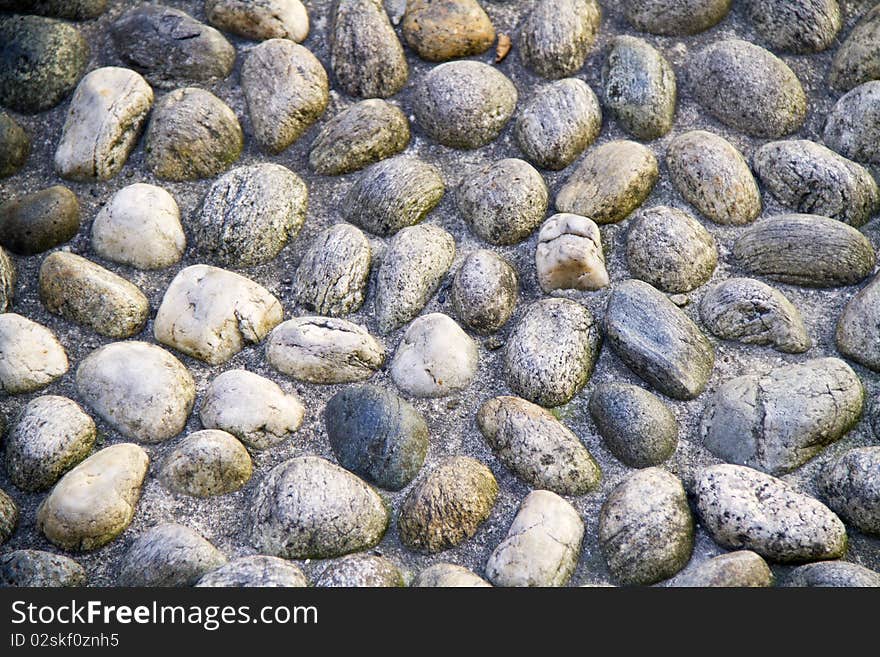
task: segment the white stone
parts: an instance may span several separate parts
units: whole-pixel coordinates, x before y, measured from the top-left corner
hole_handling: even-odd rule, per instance
[[[0,388],[8,394],[30,392],[44,387],[68,371],[68,361],[64,349],[49,329],[15,313],[2,313],[0,317]]]
[[[605,265],[599,228],[591,219],[578,215],[566,213],[560,213],[549,218],[540,229],[536,251],[536,264],[539,283],[544,293],[559,289],[572,289],[590,291],[597,290],[608,285],[610,281]]]

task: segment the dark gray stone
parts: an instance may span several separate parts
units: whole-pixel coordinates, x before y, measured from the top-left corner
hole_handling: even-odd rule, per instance
[[[83,568],[74,560],[64,556],[43,551],[24,549],[10,552],[0,556],[0,587],[82,587],[87,585],[87,577]]]
[[[853,449],[845,452],[835,460],[826,465],[818,477],[818,484],[829,506],[851,524],[866,534],[880,536],[880,447],[873,446]]]
[[[0,244],[14,253],[21,255],[33,255],[47,251],[72,239],[78,232],[80,225],[80,206],[76,195],[66,187],[58,185],[40,191],[22,195],[0,205]]]
[[[520,26],[519,51],[523,63],[543,77],[554,79],[574,74],[583,66],[597,36],[601,19],[601,8],[595,0],[539,0]]]

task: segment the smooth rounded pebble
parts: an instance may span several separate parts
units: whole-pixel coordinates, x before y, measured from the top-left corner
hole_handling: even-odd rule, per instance
[[[126,64],[141,72],[151,84],[164,88],[173,88],[183,83],[203,84],[226,78],[232,71],[235,60],[235,49],[219,31],[196,20],[188,14],[175,8],[159,5],[143,5],[127,12],[110,26],[110,35],[117,54]]]
[[[704,411],[700,431],[704,446],[712,453],[728,462],[749,466],[777,476],[791,472],[817,455],[828,445],[839,440],[856,424],[862,413],[865,393],[860,380],[847,364],[836,358],[822,358],[775,368],[766,375],[748,374],[728,380],[718,388]]]
[[[6,112],[0,111],[0,179],[14,174],[24,166],[30,154],[31,148],[31,141],[28,135],[15,119]]]
[[[307,310],[322,315],[343,316],[358,310],[364,302],[371,264],[372,256],[369,240],[358,228],[344,223],[335,225],[321,232],[304,252],[294,276],[293,291],[296,301]]]
[[[192,376],[183,364],[162,348],[145,342],[127,341],[111,343],[93,351],[79,364],[76,374],[76,387],[80,399],[123,436],[147,443],[160,443],[176,435],[183,430],[195,399],[195,385]]]
[[[21,255],[33,255],[47,251],[72,239],[79,231],[81,212],[77,196],[67,187],[57,185],[39,191],[21,195],[0,205],[0,244],[14,253]]]
[[[141,76],[127,68],[105,67],[89,72],[78,85],[70,104],[59,144],[54,157],[55,171],[63,178],[79,181],[94,181],[107,180],[119,173],[136,143],[153,102],[153,91]]]
[[[672,582],[670,586],[692,588],[721,587],[743,588],[766,587],[772,586],[774,582],[774,576],[768,565],[761,556],[749,550],[739,550],[714,557],[686,570]]]
[[[189,355],[214,365],[226,362],[247,345],[259,343],[282,319],[283,312],[280,302],[264,288],[248,278],[227,270],[205,265],[194,265],[181,270],[175,277],[165,292],[155,318],[153,329],[156,340]]]
[[[17,271],[14,262],[0,245],[0,314],[9,312],[11,308],[15,291],[15,287],[17,280]]]
[[[74,401],[61,396],[45,395],[31,400],[20,413],[5,440],[6,469],[10,479],[18,488],[27,491],[43,490],[52,486],[64,473],[87,457],[95,443],[96,429],[94,422]]]
[[[538,281],[543,291],[547,293],[560,289],[572,289],[590,291],[601,289],[610,283],[610,278],[606,269],[600,231],[597,225],[591,219],[577,215],[565,213],[559,213],[551,217],[543,224],[539,233],[535,259]]]
[[[0,389],[9,395],[35,391],[46,386],[68,371],[68,360],[64,349],[55,336],[49,329],[20,315],[10,312],[5,312],[0,315],[0,344],[4,345],[0,353]]]
[[[61,555],[39,550],[22,549],[9,552],[0,557],[0,587],[37,587],[41,588],[56,587],[82,587],[87,585],[87,577],[84,569],[74,560]]]
[[[709,29],[725,18],[731,8],[731,0],[625,0],[621,3],[624,14],[629,22],[637,29],[659,35],[680,36],[693,35]]]
[[[788,214],[766,218],[752,225],[740,234],[733,246],[733,256],[746,271],[781,282],[809,287],[825,288],[857,284],[872,273],[876,258],[874,250],[868,239],[856,229],[836,220],[816,215]]]
[[[18,523],[20,512],[18,506],[12,498],[4,491],[0,488],[0,546],[4,543],[11,537],[15,530]]]
[[[385,363],[385,349],[364,327],[341,319],[321,317],[299,317],[284,322],[274,329],[267,343],[267,357],[270,364],[277,370],[299,380],[320,384],[346,383],[367,380]]]
[[[196,497],[207,497],[234,492],[244,486],[251,477],[253,466],[250,456],[244,446],[231,434],[217,430],[202,430],[190,434],[167,456],[162,464],[158,477],[165,487],[172,491]]]
[[[241,86],[245,96],[255,136],[262,147],[270,153],[279,153],[298,140],[313,123],[324,113],[329,101],[329,86],[327,74],[319,60],[307,49],[286,39],[278,38],[264,42],[250,50],[241,70]]]
[[[394,393],[372,385],[364,385],[345,388],[332,397],[325,407],[323,417],[330,444],[339,463],[347,469],[384,489],[399,490],[405,486],[415,477],[422,466],[428,449],[428,428],[424,418],[416,408]]]
[[[577,436],[545,409],[520,398],[508,396],[501,396],[492,399],[483,404],[477,414],[477,423],[483,435],[502,463],[535,489],[546,489],[561,495],[583,495],[598,487],[601,477],[600,468],[590,453]]]
[[[495,162],[464,178],[457,191],[456,198],[458,210],[476,235],[494,245],[511,245],[523,241],[539,226],[545,217],[548,204],[548,192],[543,176],[524,160],[509,158]]]
[[[837,0],[747,0],[743,3],[746,17],[773,49],[798,54],[810,54],[824,51],[833,44],[842,24],[840,7]]]
[[[683,198],[707,218],[716,223],[724,225],[743,225],[753,222],[761,212],[762,205],[760,191],[748,164],[740,152],[726,140],[715,134],[700,130],[695,130],[677,136],[669,144],[666,154],[666,161],[671,181]]]
[[[149,300],[139,288],[127,280],[91,261],[69,252],[57,251],[44,258],[39,271],[39,297],[47,310],[68,320],[85,326],[104,336],[117,339],[132,337],[143,329],[150,314]]]
[[[851,449],[826,465],[817,478],[820,489],[830,508],[841,515],[845,520],[866,534],[880,536],[880,447],[873,446]]]
[[[203,575],[226,564],[228,559],[221,552],[196,531],[177,523],[163,523],[150,528],[136,538],[122,559],[116,585],[127,587],[170,587],[191,586],[198,582]]]
[[[668,578],[680,571],[689,561],[693,549],[695,526],[683,485],[678,478],[662,469],[653,467],[641,470],[631,475],[614,489],[602,505],[599,515],[598,540],[609,569],[616,580],[626,585],[649,585]]]
[[[591,149],[559,190],[555,199],[555,207],[560,212],[576,214],[590,218],[598,224],[616,223],[624,219],[644,202],[654,188],[659,176],[658,162],[652,151],[643,145],[630,141],[612,141]]]
[[[298,42],[304,41],[308,34],[310,25],[309,18],[306,8],[300,0],[259,0],[255,2],[251,0],[205,0],[205,11],[208,22],[216,28],[253,40],[286,39]]]
[[[834,587],[853,588],[857,587],[880,588],[880,573],[876,572],[858,564],[841,561],[826,561],[800,566],[791,571],[784,585],[788,587]]]
[[[240,124],[234,112],[221,100],[209,92],[202,89],[190,87],[173,90],[155,103],[146,132],[145,141],[146,167],[159,178],[175,181],[195,180],[214,177],[228,169],[241,155],[244,139]]]
[[[473,536],[490,515],[499,492],[498,484],[489,468],[476,460],[465,456],[451,456],[444,459],[415,483],[401,505],[398,518],[398,529],[401,540],[406,547],[421,552],[436,553],[459,545]]]
[[[799,130],[806,120],[807,102],[804,90],[798,78],[785,62],[761,47],[739,39],[729,39],[713,43],[691,57],[687,66],[691,92],[698,103],[723,124],[754,137],[778,138]]]
[[[669,293],[686,293],[699,287],[710,279],[718,263],[718,249],[714,238],[696,219],[687,212],[669,206],[655,206],[638,212],[629,224],[626,241],[627,266],[631,275]]]
[[[479,356],[477,344],[461,328],[453,319],[441,313],[431,313],[417,318],[408,326],[390,364],[390,373],[395,385],[407,395],[418,397],[443,397],[467,388],[476,374]]]
[[[668,406],[655,395],[640,387],[623,383],[604,383],[595,387],[589,402],[589,411],[599,433],[614,456],[630,467],[643,468],[658,465],[670,458],[678,444],[679,427],[676,418]]]
[[[486,576],[495,586],[510,587],[564,587],[573,574],[579,560],[584,530],[584,524],[577,510],[564,499],[552,492],[544,490],[534,490],[524,499],[504,539],[491,554],[486,565]]]
[[[753,158],[755,170],[762,182],[781,203],[800,213],[819,215],[839,220],[856,228],[864,224],[880,209],[880,191],[870,172],[860,165],[841,156],[820,144],[806,140],[769,142],[757,150]]]
[[[857,162],[875,165],[880,164],[880,80],[873,80],[856,87],[840,98],[828,115],[823,134],[823,139],[826,145],[843,156]]]
[[[371,99],[347,107],[325,123],[312,144],[309,159],[310,168],[322,175],[338,175],[353,172],[403,151],[410,141],[410,129],[408,119],[399,108],[383,100]]]
[[[80,551],[93,550],[110,542],[126,529],[134,516],[149,463],[149,457],[143,449],[131,443],[119,443],[96,452],[62,477],[38,508],[36,518],[37,528],[55,545],[65,550]]]
[[[866,82],[880,78],[880,27],[880,7],[875,6],[865,14],[836,51],[829,70],[828,81],[833,88],[844,92]]]
[[[452,283],[451,296],[453,307],[459,320],[476,332],[483,334],[493,333],[505,325],[513,313],[517,302],[519,291],[519,278],[517,272],[507,260],[492,251],[482,249],[470,252],[456,272]]]
[[[531,12],[527,15],[520,26],[518,48],[523,63],[543,77],[554,79],[574,74],[583,66],[598,34],[601,18],[601,8],[595,0],[538,0]]]
[[[231,434],[253,449],[266,449],[280,442],[299,429],[304,418],[304,407],[295,395],[285,393],[274,381],[245,370],[235,369],[224,372],[212,380],[205,393],[199,415],[202,425],[207,429],[216,429]]]
[[[180,211],[174,197],[163,188],[149,184],[137,183],[120,189],[98,213],[91,226],[91,245],[96,254],[107,260],[144,270],[163,269],[176,263],[182,258],[186,245],[186,240],[180,217]]]
[[[568,166],[598,137],[602,124],[602,111],[595,93],[586,83],[579,79],[567,78],[540,87],[520,111],[515,124],[515,135],[519,146],[529,161],[543,169],[560,170]]]
[[[489,583],[468,569],[458,565],[449,563],[438,563],[421,570],[411,584],[410,587],[435,588],[443,587],[450,588],[468,588],[491,587]]]
[[[747,278],[731,278],[708,289],[700,301],[699,312],[703,325],[716,337],[748,344],[768,345],[783,353],[804,353],[813,346],[800,312],[781,292],[758,280]]]
[[[189,225],[193,235],[193,242],[200,254],[221,266],[238,267],[249,267],[268,262],[275,258],[288,242],[298,234],[305,220],[308,201],[308,192],[305,183],[288,168],[274,163],[264,162],[232,169],[214,182],[203,200],[200,212]]]
[[[405,586],[401,570],[390,560],[381,556],[369,554],[352,554],[331,562],[315,581],[315,587],[343,587],[347,588],[358,587],[401,587]]]
[[[233,560],[220,567],[205,574],[194,586],[199,587],[262,588],[302,588],[308,586],[308,580],[298,565],[281,558],[261,555],[254,555]]]
[[[490,18],[476,0],[411,0],[406,3],[406,9],[401,26],[403,35],[408,45],[423,59],[435,62],[481,54],[490,48],[495,40],[496,33]]]
[[[336,557],[370,549],[380,541],[389,524],[389,511],[379,494],[353,474],[321,458],[306,456],[288,460],[275,467],[264,477],[256,494],[251,515],[253,540],[256,547],[267,554],[292,559],[319,559]]]
[[[331,7],[329,38],[331,67],[340,86],[350,96],[365,98],[377,97],[382,98],[393,96],[406,84],[409,72],[403,49],[385,11],[382,0],[336,0]]]
[[[782,563],[793,563],[838,558],[845,552],[847,541],[846,529],[841,521],[832,511],[815,499],[799,492],[781,480],[744,466],[722,464],[705,468],[699,473],[695,486],[696,507],[703,527],[718,545],[731,549],[749,549],[770,560]]]
[[[663,294],[648,284],[638,280],[628,280],[615,285],[608,300],[604,320],[605,336],[612,348],[628,367],[663,394],[675,399],[685,400],[695,398],[705,389],[714,366],[714,348],[695,323]]]
[[[512,115],[517,102],[517,90],[512,81],[495,68],[478,61],[455,61],[435,66],[417,82],[413,94],[412,104],[416,122],[430,138],[446,146],[461,149],[475,149],[492,141],[497,137]]]
[[[386,334],[408,322],[422,310],[439,286],[452,264],[455,253],[455,240],[448,232],[434,225],[421,224],[403,229],[396,234],[389,244],[377,276],[375,299],[375,313],[380,333]]]
[[[346,220],[378,236],[389,237],[406,227],[421,223],[440,201],[445,191],[445,184],[440,170],[434,166],[411,156],[397,156],[374,164],[365,170],[343,198],[341,212]]]

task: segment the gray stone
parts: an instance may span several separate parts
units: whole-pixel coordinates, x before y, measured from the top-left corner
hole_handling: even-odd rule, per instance
[[[428,428],[424,418],[416,408],[395,394],[371,384],[345,388],[332,397],[325,407],[323,417],[329,441],[337,460],[342,466],[382,488],[389,490],[401,490],[416,476],[424,461],[428,448]]]
[[[137,537],[122,559],[116,585],[127,587],[170,587],[191,586],[198,582],[203,575],[226,564],[228,559],[221,552],[197,532],[185,526],[173,523],[163,523],[150,528]]]
[[[0,557],[0,587],[82,587],[87,585],[87,577],[83,568],[74,560],[64,556],[43,551],[25,549],[9,552]]]
[[[595,0],[539,0],[521,24],[518,45],[521,58],[524,64],[546,78],[561,78],[575,73],[583,66],[598,34],[601,18],[601,8]]]
[[[101,266],[73,253],[57,251],[44,258],[39,271],[39,296],[46,309],[68,320],[85,326],[102,335],[117,339],[132,337],[143,329],[150,314],[149,300],[137,286]]]
[[[343,110],[326,122],[312,144],[308,162],[312,169],[322,175],[337,175],[353,172],[403,151],[410,140],[410,129],[408,120],[399,108],[382,100],[373,99],[362,101]]]
[[[587,308],[573,301],[564,299],[544,299],[530,305],[509,335],[505,351],[505,371],[508,384],[517,395],[546,407],[559,406],[568,402],[589,380],[599,352],[601,339],[597,323]]]
[[[842,24],[841,11],[837,0],[745,0],[745,15],[752,24],[773,49],[798,54],[809,54],[824,51],[833,44]]]
[[[420,223],[437,205],[446,190],[441,172],[434,166],[411,156],[398,156],[374,164],[367,168],[343,198],[341,211],[345,219],[374,234],[384,237],[393,235],[403,228]]]
[[[119,443],[96,452],[62,477],[38,508],[36,518],[37,528],[55,545],[65,550],[78,551],[94,550],[112,541],[126,529],[134,516],[149,463],[149,458],[144,450],[132,443]]]
[[[11,537],[15,530],[19,519],[19,510],[18,506],[12,498],[4,491],[0,488],[0,546],[4,543]]]
[[[606,338],[613,349],[628,367],[662,393],[675,399],[688,400],[700,395],[706,387],[714,365],[714,350],[710,342],[695,324],[664,295],[646,283],[634,280],[628,280],[617,284],[610,295],[606,309],[604,322]]]
[[[15,291],[15,287],[17,280],[17,273],[15,265],[13,261],[0,245],[0,314],[10,312]]]
[[[60,103],[73,89],[85,71],[91,54],[89,45],[78,30],[71,25],[56,20],[34,16],[5,15],[0,16],[0,94],[0,104],[14,111],[33,114],[48,110]]]
[[[432,139],[446,146],[461,149],[474,149],[493,141],[499,134],[514,112],[517,100],[517,90],[512,81],[495,68],[478,61],[456,61],[435,66],[416,83],[412,100],[415,119],[424,132]]]
[[[0,315],[0,343],[3,347],[0,351],[0,388],[8,395],[35,391],[46,386],[68,371],[68,360],[64,349],[49,329],[18,314],[6,312]]]
[[[747,548],[770,560],[783,563],[800,562],[839,558],[845,552],[847,541],[846,529],[841,521],[832,511],[815,499],[799,492],[781,480],[744,466],[722,464],[705,468],[699,473],[695,486],[696,505],[702,525],[717,544],[730,549]]]
[[[205,265],[193,265],[180,271],[166,290],[155,318],[153,329],[156,340],[191,356],[215,365],[227,361],[249,344],[257,344],[282,320],[283,312],[280,302],[264,288],[248,278],[227,270]]]
[[[76,386],[80,399],[123,436],[147,443],[159,443],[179,434],[184,428],[195,399],[195,384],[189,371],[172,355],[158,346],[143,342],[127,341],[108,344],[92,352],[79,364],[76,374]]]
[[[329,101],[329,86],[327,74],[319,60],[307,49],[283,38],[274,38],[251,49],[242,65],[241,76],[241,86],[245,96],[256,139],[268,153],[279,153],[298,140],[313,123],[324,113]]]
[[[482,433],[502,463],[535,489],[546,489],[561,495],[579,496],[598,488],[601,477],[600,468],[590,453],[577,436],[545,409],[520,398],[507,396],[493,398],[482,405],[477,415],[477,423]]]
[[[695,218],[685,211],[666,206],[657,206],[640,210],[630,223],[626,241],[627,266],[631,275],[669,293],[686,293],[699,287],[710,279],[718,263],[718,249],[714,238]]]
[[[408,322],[420,312],[437,289],[452,264],[455,252],[455,242],[453,237],[443,229],[432,225],[421,224],[403,229],[396,234],[389,244],[377,277],[376,290],[375,313],[380,333],[386,334]]]
[[[775,368],[766,375],[748,374],[729,380],[719,387],[704,411],[700,431],[704,446],[712,453],[726,461],[755,468],[773,475],[782,475],[794,470],[816,456],[828,445],[841,439],[856,423],[861,415],[864,401],[864,392],[861,382],[848,365],[836,358],[824,358]]]
[[[714,26],[726,17],[731,7],[731,0],[624,0],[622,9],[628,21],[637,29],[659,35],[682,36],[700,33]]]
[[[54,159],[55,171],[63,178],[79,181],[94,181],[107,180],[119,173],[136,143],[153,102],[153,91],[142,77],[129,69],[114,67],[105,67],[89,72],[78,85],[69,107],[62,134]]]
[[[685,571],[673,580],[670,586],[693,588],[718,587],[768,587],[773,585],[774,577],[769,567],[762,557],[749,550],[739,550],[714,557],[703,562],[696,566]]]
[[[856,284],[872,273],[876,258],[872,245],[864,235],[854,228],[836,220],[816,215],[788,214],[768,218],[758,222],[741,233],[733,246],[733,255],[746,271],[785,283],[820,288],[834,287]]]
[[[0,179],[14,174],[25,165],[31,150],[31,141],[28,135],[14,119],[8,113],[0,111]]]
[[[880,588],[880,574],[861,565],[840,561],[825,561],[801,566],[792,570],[785,582],[785,586],[792,587],[842,587],[846,588],[863,587]]]
[[[343,316],[358,310],[364,302],[372,258],[369,240],[358,228],[344,223],[335,225],[321,232],[304,253],[295,273],[293,283],[293,294],[299,304],[309,311],[322,315]]]
[[[264,478],[256,494],[251,516],[253,540],[257,548],[271,555],[292,559],[329,558],[370,549],[380,541],[389,524],[389,511],[381,497],[358,477],[323,459],[311,455],[286,461],[272,469]]]
[[[308,580],[298,566],[282,558],[259,555],[254,555],[233,560],[220,567],[205,574],[194,586],[199,587],[265,588],[290,587],[303,588],[308,586]]]
[[[253,466],[250,456],[244,446],[232,435],[223,431],[209,429],[191,433],[167,456],[161,466],[158,476],[165,487],[174,492],[199,497],[209,497],[233,492],[243,487],[251,477]]]
[[[537,490],[531,492],[522,503],[505,538],[491,554],[486,565],[486,576],[495,586],[512,587],[564,587],[571,577],[579,560],[584,529],[583,521],[575,508],[561,497],[549,491]]]
[[[244,370],[227,370],[212,380],[205,393],[200,412],[201,423],[207,429],[217,429],[231,434],[253,449],[265,449],[277,444],[299,429],[304,418],[304,408],[297,396],[285,393],[278,385],[268,379]]]
[[[199,215],[190,224],[196,248],[211,261],[222,266],[249,267],[268,262],[275,258],[288,241],[297,235],[305,220],[308,201],[307,186],[294,172],[276,163],[263,162],[232,169],[214,182],[204,198]]]
[[[143,5],[127,12],[110,26],[110,35],[117,53],[126,64],[142,72],[150,83],[161,88],[172,88],[182,83],[206,83],[226,78],[232,71],[235,59],[235,48],[216,30],[196,20],[188,14],[177,9],[160,5]]]
[[[525,240],[544,220],[548,204],[548,191],[544,179],[531,165],[520,159],[509,158],[495,162],[464,178],[457,191],[456,198],[458,209],[474,233],[484,240],[494,245],[511,245]]]
[[[482,54],[490,48],[495,40],[496,33],[490,18],[476,0],[411,0],[406,3],[406,8],[402,24],[402,33],[408,45],[423,59],[436,62]]]
[[[644,40],[628,36],[618,36],[613,41],[604,66],[602,76],[606,104],[624,129],[637,138],[643,140],[657,139],[670,131],[674,122],[677,98],[675,73],[672,67],[662,54]]]
[[[22,13],[30,13],[79,21],[87,20],[98,17],[106,10],[109,0],[0,0],[0,9],[7,9]]]
[[[726,225],[742,225],[750,223],[760,214],[762,205],[758,186],[747,163],[741,153],[722,137],[702,130],[694,130],[678,136],[667,146],[666,161],[670,178],[682,197],[707,218],[716,223]]]
[[[673,576],[688,564],[693,549],[695,527],[685,491],[680,480],[664,470],[654,467],[637,471],[612,490],[599,512],[598,541],[609,569],[616,580],[627,585],[649,585]]]
[[[592,291],[603,288],[610,283],[610,278],[606,269],[600,231],[597,225],[591,219],[573,214],[561,213],[552,216],[543,224],[539,233],[535,259],[538,281],[542,290],[547,293],[560,289],[570,289]]]
[[[72,239],[78,232],[80,225],[80,207],[76,195],[66,187],[57,185],[36,192],[28,193],[12,199],[0,205],[0,244],[14,253],[21,255],[33,255],[47,251]]]
[[[873,80],[856,87],[840,98],[828,115],[823,134],[825,144],[845,157],[858,162],[880,165],[880,80]]]
[[[800,312],[781,292],[758,280],[746,278],[731,278],[712,287],[704,294],[699,306],[701,320],[710,333],[722,339],[736,341],[746,344],[769,345],[782,353],[804,353],[813,346]]]
[[[673,455],[678,443],[679,425],[672,411],[655,395],[640,387],[623,383],[605,383],[595,387],[589,402],[590,413],[599,433],[614,456],[630,467],[641,468],[659,465]]]
[[[6,469],[10,479],[18,488],[27,491],[37,491],[49,488],[67,471],[88,456],[95,442],[96,428],[92,419],[73,401],[64,397],[47,395],[33,399],[25,406],[5,440],[6,460]]]
[[[410,585],[414,588],[468,588],[491,587],[489,583],[468,569],[458,565],[449,563],[438,563],[421,570]]]
[[[436,553],[459,545],[475,535],[480,526],[487,520],[494,506],[499,490],[497,482],[489,469],[480,462],[466,456],[453,456],[445,458],[430,471],[416,482],[401,505],[398,518],[398,529],[401,541],[409,548],[421,552]]]
[[[244,140],[240,124],[234,112],[221,100],[209,92],[201,89],[189,87],[174,90],[163,97],[155,104],[145,137],[146,167],[159,178],[175,181],[194,180],[213,177],[228,169],[241,156]]]
[[[840,91],[848,91],[863,83],[880,78],[880,28],[880,7],[875,6],[864,15],[835,53],[829,72],[828,79],[831,86]]]
[[[591,149],[559,190],[554,201],[557,211],[587,216],[598,224],[615,223],[624,219],[642,204],[654,188],[659,176],[658,163],[652,151],[641,144],[630,141],[612,141]]]
[[[161,269],[176,264],[182,257],[187,244],[180,218],[180,211],[174,197],[163,188],[147,184],[137,183],[120,189],[98,213],[91,226],[91,245],[96,254],[107,260],[145,270]]]
[[[880,536],[880,475],[880,447],[872,446],[849,450],[827,465],[818,477],[819,486],[830,507],[848,522],[866,534]]]
[[[519,113],[515,126],[515,133],[518,144],[528,160],[540,167],[552,170],[561,170],[573,162],[598,137],[602,124],[602,111],[595,93],[584,81],[574,78],[567,78],[540,87]]]
[[[315,587],[343,587],[347,588],[358,587],[404,587],[403,575],[398,567],[390,560],[381,556],[370,554],[351,554],[331,563],[315,581]]]
[[[402,89],[408,78],[408,65],[401,45],[385,11],[381,0],[335,0],[330,11],[332,16],[329,37],[331,67],[339,84],[348,95],[363,98],[379,97],[383,98],[392,96]]]
[[[492,251],[481,249],[472,252],[465,258],[454,277],[451,292],[451,298],[454,310],[460,321],[476,332],[484,334],[493,333],[505,325],[513,313],[516,305],[519,293],[519,278],[516,271],[507,260]]]
[[[208,22],[219,29],[253,40],[286,39],[298,42],[304,41],[309,32],[309,18],[306,8],[300,0],[205,0],[205,11]]]
[[[384,347],[361,326],[341,319],[320,317],[299,317],[284,322],[274,329],[267,343],[267,357],[270,364],[277,370],[299,380],[320,384],[347,383],[369,379],[384,364],[386,355]]]
[[[801,129],[807,114],[807,102],[804,90],[795,74],[786,63],[761,47],[739,39],[729,39],[713,43],[690,58],[688,69],[691,93],[700,105],[723,124],[754,137],[778,138]]]

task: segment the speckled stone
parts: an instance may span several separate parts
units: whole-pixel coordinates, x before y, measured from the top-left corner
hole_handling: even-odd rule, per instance
[[[72,239],[78,232],[80,225],[80,206],[76,195],[66,187],[57,185],[39,191],[21,195],[0,205],[0,244],[14,253],[21,255],[33,255],[47,251]]]
[[[0,556],[0,587],[82,587],[87,585],[87,577],[84,569],[73,559],[46,551],[23,549],[12,551]]]
[[[826,465],[816,478],[820,489],[829,506],[851,524],[866,534],[880,536],[880,475],[880,447],[872,446],[848,450]]]
[[[405,585],[401,571],[391,560],[381,556],[370,554],[352,554],[331,562],[315,581],[315,587],[342,587],[349,588],[356,587],[361,588],[368,587],[372,588],[381,587],[401,587]]]
[[[731,7],[731,0],[625,0],[621,3],[624,14],[629,22],[637,29],[659,35],[680,36],[693,35],[709,29],[724,19]]]
[[[11,176],[21,169],[25,164],[30,154],[31,146],[31,139],[21,126],[6,112],[0,111],[0,178]]]
[[[8,395],[35,391],[46,386],[68,371],[68,360],[64,349],[54,334],[44,326],[15,313],[5,312],[0,315],[0,342],[3,346],[0,356],[0,388]]]
[[[298,565],[281,558],[261,555],[254,555],[233,560],[201,577],[195,587],[222,587],[245,588],[292,587],[299,588],[308,586],[308,580]]]
[[[744,4],[745,14],[752,24],[773,49],[798,54],[809,54],[821,52],[832,46],[842,24],[841,10],[837,0],[746,0]]]
[[[177,523],[163,523],[149,528],[136,538],[122,559],[116,585],[126,587],[172,587],[193,585],[205,574],[226,564],[227,559],[218,549],[196,531]]]
[[[840,91],[848,91],[863,83],[880,78],[880,34],[880,7],[875,6],[865,14],[836,51],[829,70],[828,79],[831,86]]]
[[[253,40],[286,39],[298,42],[304,41],[309,32],[310,23],[307,9],[300,0],[206,0],[205,5],[206,19],[216,28]]]
[[[489,17],[476,0],[410,0],[407,4],[401,27],[403,35],[407,43],[421,58],[429,61],[440,62],[460,57],[466,57],[481,54],[490,48],[495,40],[495,29]]]
[[[12,498],[4,491],[0,488],[0,546],[4,543],[11,537],[15,530],[19,519],[19,510],[18,506]]]
[[[225,431],[213,430],[203,430],[189,434],[164,460],[158,475],[164,486],[172,491],[196,497],[209,497],[233,492],[244,486],[251,477],[253,466],[250,456],[244,446],[233,436]]]
[[[495,332],[507,323],[514,311],[519,293],[519,278],[515,269],[501,256],[492,251],[481,249],[469,253],[455,273],[451,291],[452,304],[456,314],[460,321],[476,332],[486,334]]]
[[[539,0],[520,25],[518,48],[523,63],[543,77],[554,79],[574,74],[583,66],[598,34],[601,18],[601,8],[595,0]]]
[[[861,163],[876,165],[880,164],[880,80],[873,80],[856,87],[840,98],[828,115],[823,134],[825,144],[843,156]]]
[[[791,571],[784,583],[786,587],[836,587],[853,588],[857,587],[880,588],[880,574],[861,565],[840,561],[826,561],[803,565]]]
[[[714,557],[706,560],[694,567],[689,568],[671,582],[670,586],[693,588],[718,587],[733,587],[737,588],[748,587],[768,587],[774,584],[774,575],[767,564],[761,556],[749,550],[739,550]]]

